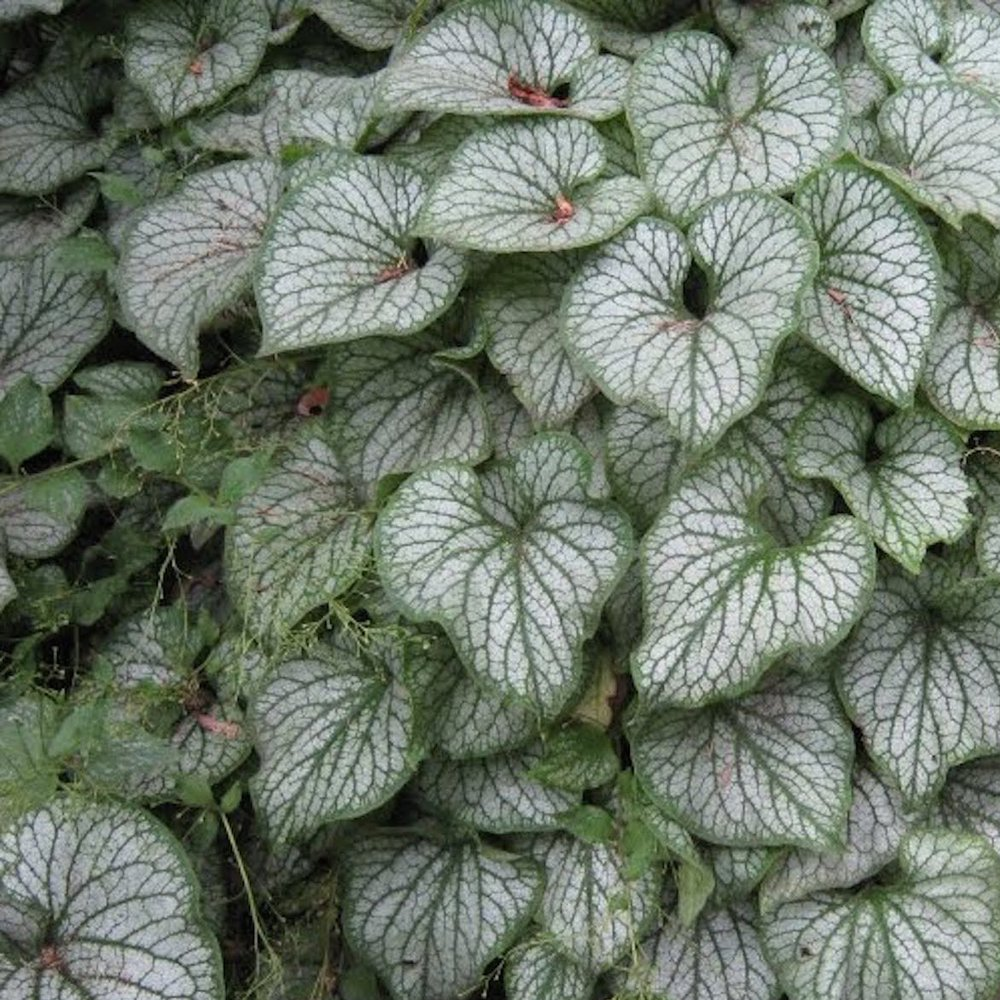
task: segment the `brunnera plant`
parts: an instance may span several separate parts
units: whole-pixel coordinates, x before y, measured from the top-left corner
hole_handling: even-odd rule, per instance
[[[996,1000],[1000,977],[1000,8],[996,0],[218,0],[0,0],[0,1000],[735,1000]]]

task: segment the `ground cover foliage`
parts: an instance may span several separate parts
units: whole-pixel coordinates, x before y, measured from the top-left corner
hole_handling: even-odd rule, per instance
[[[0,1000],[449,1000],[468,994],[501,1000],[995,1000],[1000,983],[1000,10],[994,0],[832,0],[818,3],[657,0],[141,0],[0,0]]]

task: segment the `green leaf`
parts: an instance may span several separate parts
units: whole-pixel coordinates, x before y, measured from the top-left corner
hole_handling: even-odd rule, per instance
[[[549,118],[502,123],[479,131],[462,143],[434,184],[418,220],[417,233],[457,246],[490,252],[555,251],[590,245],[608,239],[648,208],[649,199],[644,185],[634,177],[622,176],[601,179],[607,160],[603,140],[594,126],[581,120]]]
[[[0,398],[0,454],[11,469],[17,469],[24,460],[31,457],[44,449],[52,439],[54,432],[52,408],[47,394],[28,378],[23,378],[14,384],[7,393]]]
[[[795,203],[810,219],[820,244],[820,267],[813,284],[802,301],[803,335],[861,385],[900,406],[912,401],[937,316],[939,289],[937,257],[927,231],[913,207],[884,180],[854,167],[836,166],[813,175],[799,191]]]
[[[1000,427],[1000,262],[1000,238],[991,227],[977,220],[968,220],[960,234],[944,234],[942,240],[945,274],[942,314],[929,348],[923,385],[934,406],[953,422],[972,429]]]
[[[851,806],[848,814],[846,839],[843,847],[819,853],[808,849],[798,849],[787,854],[771,869],[760,889],[760,907],[764,913],[787,901],[801,898],[821,890],[852,887],[875,875],[895,859],[901,842],[909,827],[899,791],[868,768],[858,767],[854,773]]]
[[[262,0],[146,0],[131,12],[126,22],[125,71],[130,81],[140,87],[162,121],[167,124],[197,109],[212,105],[238,85],[248,82],[255,73],[266,48],[270,31],[269,16]]]
[[[461,369],[437,356],[434,343],[371,338],[330,350],[322,374],[329,373],[329,412],[333,414],[338,436],[359,480],[373,485],[389,475],[405,473],[445,459],[475,463],[482,461],[491,452],[491,431],[483,400],[474,382]]]
[[[637,965],[630,970],[626,988],[626,996],[694,1000],[774,1000],[780,992],[776,978],[765,957],[759,935],[755,927],[752,906],[739,905],[729,909],[718,909],[704,915],[689,929],[674,916],[668,916],[653,938],[644,943]]]
[[[92,181],[86,180],[43,198],[28,198],[13,196],[0,196],[0,259],[29,257],[53,245],[76,230],[91,213],[97,201],[98,189]]]
[[[537,426],[550,427],[564,425],[595,392],[595,387],[568,355],[559,338],[559,309],[566,284],[580,262],[580,256],[572,252],[567,254],[516,255],[502,258],[491,268],[477,294],[475,307],[477,322],[487,340],[487,353],[494,368],[509,379],[515,395],[526,408]]]
[[[5,540],[7,554],[32,559],[46,558],[57,553],[75,536],[90,495],[89,485],[77,469],[57,469],[54,473],[12,480],[0,477],[0,536]]]
[[[913,84],[947,81],[979,87],[996,95],[1000,94],[1000,23],[995,12],[950,10],[932,0],[877,0],[866,11],[862,30],[866,49],[870,58],[886,73],[897,87]]]
[[[828,479],[837,489],[854,515],[868,527],[878,545],[911,572],[918,573],[928,546],[940,542],[954,542],[964,534],[972,520],[968,505],[973,490],[963,470],[964,442],[961,435],[934,413],[918,410],[901,410],[875,426],[870,409],[862,402],[847,396],[834,396],[815,403],[796,422],[788,449],[792,471],[804,477]],[[876,457],[869,459],[866,451],[873,444]]]
[[[225,566],[227,591],[253,631],[260,633],[290,628],[311,610],[337,597],[357,579],[367,559],[371,516],[362,508],[339,455],[323,435],[306,433],[283,454],[265,478],[242,497],[236,508],[236,521],[226,532]]]
[[[840,663],[838,681],[847,711],[864,736],[867,747],[876,764],[896,782],[909,802],[925,801],[943,785],[948,767],[973,757],[1000,751],[1000,591],[996,584],[976,581],[953,582],[947,565],[929,557],[920,576],[914,580],[886,566],[879,579],[871,605],[846,648]]]
[[[423,263],[414,228],[417,215],[427,198],[427,183],[407,166],[386,159],[345,157],[332,169],[302,183],[284,200],[268,232],[257,282],[257,300],[263,326],[261,354],[379,335],[403,336],[424,329],[450,306],[466,279],[466,255],[447,246],[429,246]]]
[[[874,997],[896,1000],[912,997],[915,988],[923,1000],[954,998],[986,1000],[995,994],[1000,966],[1000,860],[983,839],[939,831],[926,831],[910,835],[899,850],[900,877],[858,892],[824,892],[780,905],[765,919],[762,938],[783,986],[794,1000],[826,1000],[834,996],[850,1000]]]
[[[228,164],[194,175],[169,198],[151,204],[128,230],[116,281],[125,322],[150,349],[179,368],[186,377],[196,376],[199,364],[198,333],[205,324],[237,301],[248,288],[267,221],[277,202],[282,186],[278,169],[270,162],[249,160]]]
[[[3,885],[4,947],[0,952],[0,991],[9,996],[109,996],[108,990],[146,1000],[171,1000],[181,996],[220,1000],[224,995],[219,947],[201,921],[196,880],[182,849],[165,828],[146,814],[114,803],[85,803],[62,797],[26,816],[0,839],[0,881]]]
[[[508,1000],[538,1000],[543,997],[547,1000],[591,1000],[595,979],[586,970],[564,954],[558,947],[542,937],[531,940],[511,952],[504,962],[504,983]]]
[[[680,31],[667,36],[637,62],[630,81],[626,104],[641,171],[669,217],[687,222],[704,203],[717,196],[752,189],[758,192],[788,192],[812,170],[832,157],[839,146],[845,122],[845,108],[837,72],[827,56],[811,46],[780,46],[763,58],[752,73],[731,73],[731,58],[722,39],[698,32]]]
[[[655,918],[659,888],[659,874],[651,871],[635,879],[626,878],[622,856],[613,845],[586,843],[568,834],[538,835],[524,841],[528,851],[543,867],[546,876],[544,892],[536,919],[567,955],[594,974],[608,969],[627,954],[632,943],[645,932]]]
[[[978,833],[987,838],[995,850],[1000,854],[1000,757],[987,757],[958,766],[950,772],[938,803],[937,816],[952,829]]]
[[[564,812],[561,817],[562,827],[572,835],[589,844],[604,845],[612,842],[615,832],[615,820],[607,810],[595,805],[584,803]],[[634,874],[639,878],[647,869]],[[632,877],[631,869],[628,869],[628,877]]]
[[[644,635],[632,658],[632,672],[641,694],[653,704],[699,705],[710,699],[746,692],[772,663],[791,651],[821,653],[842,641],[869,599],[875,571],[875,551],[864,528],[853,517],[837,516],[823,520],[806,540],[786,547],[764,529],[756,512],[767,486],[767,474],[751,460],[736,455],[711,457],[674,492],[643,542],[639,555],[644,579]]]
[[[508,945],[529,919],[536,906],[542,883],[538,867],[528,860],[467,843],[441,844],[411,837],[381,836],[358,841],[344,864],[344,932],[352,948],[373,964],[396,1000],[449,1000],[476,987],[482,967]]]
[[[436,0],[428,4],[426,0],[311,0],[310,9],[337,33],[352,44],[367,50],[379,50],[392,48],[410,26],[414,18],[419,18],[421,10],[433,10]]]
[[[102,102],[102,89],[93,78],[64,73],[33,74],[8,90],[0,99],[0,190],[20,195],[43,195],[103,165],[117,142],[112,132],[92,127],[91,123]]]
[[[921,204],[930,208],[951,225],[959,227],[966,216],[979,215],[996,226],[1000,224],[1000,105],[994,100],[970,88],[947,84],[907,86],[893,95],[883,104],[878,117],[879,128],[892,165],[887,166],[871,161],[869,165],[879,170]]]
[[[597,787],[613,780],[620,771],[620,761],[611,740],[605,731],[592,723],[574,722],[561,728],[545,742],[542,756],[531,768],[530,773],[533,778],[550,787],[575,792]]]
[[[425,762],[415,782],[415,792],[424,805],[451,820],[491,833],[533,832],[558,829],[560,815],[579,803],[579,795],[547,787],[539,782],[531,773],[541,757],[539,746],[533,745],[526,749],[484,758],[464,761],[432,760]]]
[[[254,698],[252,712],[256,748],[261,759],[260,769],[250,784],[254,804],[265,825],[270,841],[279,844],[306,838],[326,822],[363,815],[389,799],[412,774],[419,759],[414,706],[409,692],[393,670],[394,664],[374,659],[367,662],[350,652],[345,641],[321,659],[295,660],[281,665]]]
[[[52,390],[62,383],[83,356],[103,338],[111,323],[110,305],[101,281],[92,275],[70,274],[59,271],[51,250],[22,261],[0,261],[0,397],[23,377],[28,377],[45,390]]]
[[[699,710],[665,709],[637,719],[632,728],[630,743],[637,776],[652,796],[687,829],[710,841],[738,846],[797,845],[824,850],[840,845],[850,797],[850,777],[854,748],[852,732],[828,681],[793,675],[767,683],[761,690],[736,701],[719,703]]]
[[[435,19],[390,67],[379,102],[388,110],[484,115],[567,114],[594,119],[608,119],[621,111],[628,72],[628,63],[614,56],[598,56],[598,42],[587,20],[567,7],[544,0],[482,0],[463,4]],[[561,96],[560,88],[568,85],[568,96]]]
[[[588,499],[586,491],[591,462],[580,446],[567,436],[536,436],[509,461],[496,464],[480,476],[458,463],[442,463],[414,475],[391,499],[378,519],[376,553],[383,584],[400,607],[415,620],[435,620],[447,631],[463,662],[482,683],[552,716],[579,687],[582,679],[581,642],[594,632],[602,605],[630,561],[632,546],[628,522],[616,508]]]
[[[55,246],[54,259],[56,266],[61,270],[66,272],[102,274],[113,270],[117,262],[115,251],[102,234],[95,230],[85,229],[74,235],[63,240]]]
[[[778,346],[797,322],[797,300],[815,272],[817,251],[802,217],[779,199],[753,192],[718,201],[696,214],[686,238],[668,222],[644,218],[594,254],[583,265],[566,293],[562,320],[564,336],[572,356],[610,398],[665,417],[673,434],[691,446],[706,447],[761,400]],[[684,301],[685,281],[697,261],[708,281],[706,307]]]

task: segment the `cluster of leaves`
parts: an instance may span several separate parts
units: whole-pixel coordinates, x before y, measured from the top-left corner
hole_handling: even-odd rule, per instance
[[[0,992],[0,996],[118,1000],[451,1000],[471,991],[509,1000],[993,1000],[1000,983],[1000,7],[995,0],[703,0],[76,0],[0,0]]]

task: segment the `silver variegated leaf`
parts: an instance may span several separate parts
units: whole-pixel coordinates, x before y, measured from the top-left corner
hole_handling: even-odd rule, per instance
[[[917,991],[922,1000],[988,1000],[995,992],[1000,964],[1000,861],[984,839],[941,831],[924,831],[909,835],[899,849],[899,877],[861,891],[822,892],[781,904],[766,916],[762,930],[766,949],[785,991],[796,1000],[828,1000],[834,996],[848,1000],[908,1000]]]
[[[501,123],[478,132],[463,142],[436,180],[418,222],[418,234],[456,246],[489,252],[556,251],[598,243],[611,237],[649,207],[649,198],[644,184],[630,176],[602,177],[607,161],[603,140],[594,126],[581,120],[548,118]]]
[[[674,435],[691,446],[707,447],[740,417],[752,410],[763,394],[777,348],[796,322],[798,298],[815,273],[816,249],[806,224],[790,206],[771,196],[747,192],[713,203],[695,215],[686,238],[671,224],[650,218],[642,219],[586,260],[567,292],[563,313],[563,334],[572,355],[616,403],[631,404],[665,417]],[[704,315],[697,315],[684,300],[684,283],[696,260],[704,268],[710,284]]]
[[[527,703],[547,717],[557,712],[582,683],[581,646],[595,628],[601,608],[631,558],[631,533],[626,517],[613,506],[587,498],[591,459],[573,439],[559,434],[535,437],[511,458],[479,475],[458,463],[442,463],[414,475],[390,500],[378,520],[376,550],[384,587],[406,613],[419,620],[435,620],[448,632],[463,662],[481,682],[502,694]]]
[[[972,487],[963,470],[964,438],[934,412],[914,409],[899,411],[875,426],[870,409],[862,401],[846,396],[826,397],[813,405],[796,421],[789,447],[789,458],[793,472],[804,477],[828,479],[837,489],[854,515],[868,527],[878,545],[911,572],[918,573],[927,548],[937,542],[955,542],[968,528],[972,519],[969,509]],[[867,459],[869,443],[875,446],[877,458]]]
[[[281,193],[281,175],[276,165],[259,159],[230,163],[192,176],[171,197],[151,204],[130,227],[125,240],[116,279],[124,321],[150,349],[173,364],[188,378],[197,375],[199,364],[198,336],[202,327],[247,292],[265,227]]]
[[[943,80],[972,85],[1000,96],[1000,19],[994,14],[981,11],[957,10],[934,0],[878,0],[866,10],[862,34],[869,57],[899,86]]]
[[[591,1000],[594,986],[594,977],[546,938],[540,936],[509,952],[504,964],[504,983],[508,1000],[538,1000],[543,997],[547,1000]]]
[[[714,197],[744,190],[782,192],[791,189],[812,170],[833,156],[840,144],[846,116],[842,92],[835,67],[824,53],[807,45],[780,46],[760,60],[751,73],[733,73],[728,49],[718,36],[686,30],[670,34],[636,63],[625,104],[635,136],[640,169],[668,216],[686,222],[698,208]]]
[[[46,390],[54,389],[69,375],[83,356],[103,338],[111,324],[111,306],[101,280],[90,274],[69,273],[59,268],[53,250],[25,260],[0,261],[0,396],[23,377],[27,377]]]
[[[235,522],[226,531],[225,571],[227,591],[253,631],[261,633],[291,628],[309,611],[337,597],[357,579],[367,559],[372,516],[363,507],[341,457],[322,433],[304,434],[285,451],[262,481],[241,498],[235,510]]]
[[[639,556],[644,580],[644,635],[632,658],[632,672],[641,694],[652,704],[696,705],[747,690],[780,656],[793,651],[819,653],[831,648],[844,638],[867,604],[875,572],[875,551],[863,526],[853,518],[838,515],[821,521],[811,535],[802,542],[785,546],[763,528],[756,510],[767,489],[767,473],[748,457],[718,455],[708,460],[675,491],[644,540]]]
[[[839,665],[839,685],[847,709],[878,766],[896,782],[909,802],[925,801],[942,787],[949,767],[976,756],[1000,751],[1000,589],[994,582],[955,581],[948,566],[928,556],[921,574],[916,580],[886,566],[879,579],[871,605],[855,631]]]
[[[402,680],[393,673],[393,664],[359,657],[343,641],[322,657],[287,662],[278,667],[252,701],[252,717],[255,745],[262,763],[250,786],[255,807],[271,841],[279,844],[305,839],[323,824],[368,813],[389,799],[415,771],[420,756],[414,703]]]
[[[699,836],[710,841],[737,846],[760,846],[790,844],[819,849],[832,849],[841,843],[850,797],[850,777],[854,751],[853,734],[828,680],[790,676],[736,701],[723,702],[698,710],[664,709],[637,719],[632,728],[630,744],[636,772],[642,784],[667,812]]]
[[[268,233],[257,283],[257,300],[263,326],[261,353],[269,353],[378,335],[403,336],[425,328],[449,307],[461,288],[466,276],[466,255],[447,246],[430,247],[425,261],[420,260],[414,225],[427,196],[427,183],[408,166],[383,158],[342,157],[337,165],[296,187],[281,206]]]
[[[770,871],[760,889],[760,909],[767,911],[782,903],[828,889],[849,888],[873,876],[895,860],[900,844],[910,825],[899,791],[867,767],[858,767],[854,773],[851,806],[848,814],[846,840],[843,847],[820,852],[804,849],[794,850],[781,859]]]
[[[8,555],[32,559],[46,558],[59,552],[76,534],[91,494],[87,482],[78,470],[57,468],[52,474],[18,479],[0,478],[0,536]]]
[[[234,88],[249,81],[257,70],[269,40],[270,18],[263,0],[145,0],[131,11],[127,19],[124,58],[125,70],[129,80],[141,89],[163,122],[171,122],[197,109],[213,105]]]
[[[387,475],[405,473],[446,458],[476,464],[490,455],[492,442],[488,414],[474,381],[458,366],[435,354],[434,343],[371,338],[331,349],[324,367],[330,373],[328,409],[336,426],[338,436],[358,480],[373,485]]]
[[[344,862],[343,914],[344,930],[351,947],[373,965],[396,1000],[452,1000],[476,987],[483,966],[509,944],[533,914],[542,888],[541,872],[532,861],[466,842],[447,844],[405,836],[385,836],[360,839]]]
[[[920,203],[930,208],[951,225],[958,227],[966,216],[979,215],[995,226],[1000,225],[1000,103],[972,88],[945,83],[907,86],[890,97],[881,108],[878,118],[879,129],[890,156],[891,167],[869,162]]]
[[[673,915],[668,916],[656,934],[644,943],[638,959],[629,973],[626,994],[663,1000],[773,1000],[780,992],[776,978],[767,960],[755,925],[752,906],[741,904],[727,909],[715,909],[701,916],[692,928],[687,928]]]
[[[145,813],[106,801],[89,803],[62,796],[20,819],[0,840],[0,995],[11,998],[114,997],[118,1000],[223,1000],[224,990],[218,945],[202,922],[195,878],[184,852],[165,827]]]
[[[96,78],[80,76],[71,72],[51,72],[32,75],[8,89],[0,98],[0,191],[21,195],[44,195],[92,170],[100,169],[118,142],[114,131],[101,125],[94,128],[90,122],[103,103],[103,89]]]
[[[44,198],[30,198],[4,195],[0,197],[0,260],[33,256],[75,232],[91,213],[97,202],[99,186],[93,181],[88,179]]]
[[[995,850],[1000,854],[1000,757],[992,756],[955,767],[949,774],[938,804],[937,817],[954,829],[978,833],[987,838]]]
[[[594,974],[608,969],[628,953],[630,946],[646,932],[657,914],[660,875],[651,869],[635,879],[627,878],[622,857],[613,845],[587,843],[568,834],[537,836],[525,842],[529,852],[544,867],[545,887],[536,919],[565,953]]]
[[[477,759],[460,761],[432,760],[425,762],[415,782],[415,792],[425,806],[451,820],[491,833],[539,832],[559,828],[561,815],[580,803],[580,795],[544,786],[528,774],[541,756],[537,744],[523,750]]]
[[[738,847],[723,845],[705,844],[703,848],[705,859],[714,879],[713,903],[720,906],[726,906],[743,901],[753,894],[781,853],[781,849],[761,847]]]
[[[392,47],[409,27],[417,24],[421,10],[430,14],[438,6],[438,0],[423,4],[420,0],[311,0],[309,8],[339,35],[352,44],[366,50],[376,51]]]
[[[854,167],[837,165],[812,176],[798,192],[795,203],[811,221],[820,246],[820,267],[813,284],[802,300],[802,334],[861,385],[900,406],[912,402],[938,312],[939,286],[937,255],[926,229],[913,207],[883,179]]]
[[[553,427],[566,423],[595,391],[594,385],[569,356],[559,337],[559,311],[565,285],[581,261],[578,254],[517,255],[500,259],[492,267],[476,297],[476,316],[487,342],[487,352],[494,367],[509,379],[515,395],[523,403],[536,425]]]
[[[621,111],[629,65],[617,57],[598,55],[598,41],[588,21],[569,7],[541,0],[480,0],[463,4],[435,19],[391,65],[381,92],[381,105],[388,110],[417,111],[479,115],[567,114],[594,119],[610,118]],[[568,95],[559,97],[557,90],[568,85]]]

